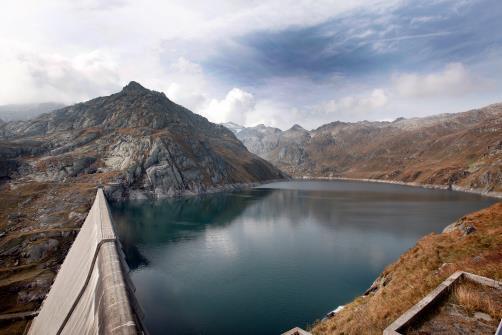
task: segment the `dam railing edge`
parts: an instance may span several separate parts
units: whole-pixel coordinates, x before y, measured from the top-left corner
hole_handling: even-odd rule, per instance
[[[135,288],[129,278],[127,265],[119,240],[116,236],[106,198],[102,188],[98,188],[94,202],[54,281],[52,286],[42,305],[39,313],[32,322],[28,331],[28,335],[65,334],[119,334],[123,335],[146,334],[145,328],[142,322],[143,313],[134,295]]]

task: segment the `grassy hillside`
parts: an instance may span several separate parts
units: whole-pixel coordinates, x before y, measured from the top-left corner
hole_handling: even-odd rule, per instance
[[[405,253],[394,263],[388,266],[369,289],[365,295],[358,297],[336,316],[328,320],[314,324],[311,330],[315,335],[334,334],[379,334],[395,319],[425,296],[441,282],[457,270],[463,270],[498,280],[502,280],[502,201],[490,207],[468,215],[460,219],[440,234],[431,234],[424,237],[412,248]]]

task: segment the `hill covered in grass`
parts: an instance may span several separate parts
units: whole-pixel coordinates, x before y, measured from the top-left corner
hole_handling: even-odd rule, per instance
[[[469,272],[497,280],[502,280],[502,201],[490,207],[465,216],[449,226],[440,234],[429,234],[418,241],[416,245],[401,256],[398,260],[387,267],[364,294],[346,305],[344,309],[332,318],[314,324],[311,331],[316,335],[339,334],[381,334],[383,330],[403,313],[419,301],[444,280],[456,271],[460,270]]]

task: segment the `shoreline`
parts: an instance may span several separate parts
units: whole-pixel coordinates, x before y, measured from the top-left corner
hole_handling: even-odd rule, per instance
[[[323,177],[304,176],[297,178],[293,178],[293,180],[331,180],[352,181],[356,181],[378,183],[390,184],[407,186],[423,188],[428,189],[433,189],[448,190],[467,193],[475,194],[479,195],[498,199],[502,199],[502,192],[493,192],[487,191],[480,189],[472,189],[454,185],[453,184],[450,190],[447,185],[427,184],[422,184],[414,182],[407,182],[392,180],[373,179],[367,178],[359,178],[337,177]]]
[[[133,201],[154,201],[166,199],[171,199],[183,197],[194,197],[223,192],[229,192],[242,190],[252,188],[258,186],[276,182],[280,182],[294,180],[290,178],[283,179],[273,179],[247,183],[237,183],[212,186],[207,187],[205,190],[198,192],[187,190],[178,193],[168,194],[167,193],[157,194],[153,191],[148,191],[137,189],[128,189],[119,183],[108,183],[103,185],[104,191],[108,201],[114,202]]]

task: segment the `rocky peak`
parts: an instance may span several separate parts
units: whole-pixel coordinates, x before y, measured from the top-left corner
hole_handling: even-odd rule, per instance
[[[229,184],[240,183],[252,183],[264,180],[284,178],[283,174],[267,162],[250,153],[227,129],[208,120],[171,101],[162,93],[147,89],[136,82],[130,82],[121,92],[63,108],[43,115],[33,120],[14,123],[7,130],[4,125],[0,125],[0,136],[13,140],[26,142],[27,149],[21,148],[15,154],[23,162],[25,153],[34,153],[43,162],[26,168],[26,174],[41,175],[40,180],[61,181],[83,175],[95,175],[99,171],[110,173],[110,181],[121,184],[125,191],[132,189],[152,196],[159,197],[190,193],[200,193]],[[35,139],[44,143],[32,149]],[[9,132],[6,136],[2,135],[5,129]],[[0,148],[0,161],[2,161],[2,148]]]
[[[135,81],[130,81],[122,90],[122,92],[129,93],[145,93],[150,91],[142,86],[142,85]]]
[[[28,136],[49,134],[61,131],[80,130],[91,127],[99,127],[103,129],[140,128],[162,129],[167,127],[177,131],[184,127],[206,127],[217,133],[216,126],[203,121],[203,117],[194,114],[187,109],[170,101],[165,94],[148,89],[133,80],[118,93],[107,96],[97,98],[60,109],[50,113],[44,114],[35,119],[15,124],[8,129],[7,136]]]
[[[306,131],[303,127],[297,124],[295,124],[287,131],[302,131],[302,132]]]

